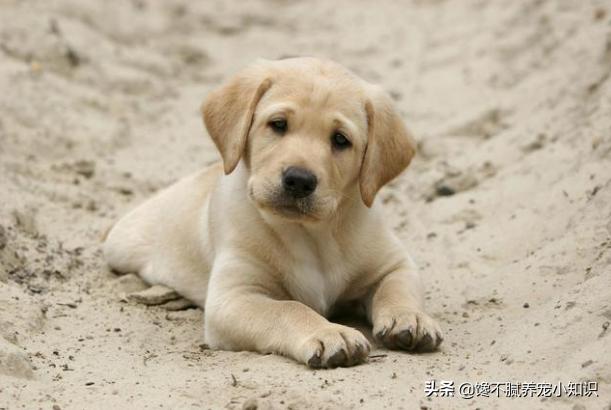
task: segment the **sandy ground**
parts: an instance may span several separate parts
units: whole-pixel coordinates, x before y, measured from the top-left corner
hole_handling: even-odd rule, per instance
[[[611,404],[611,170],[611,5],[610,1],[347,1],[295,3],[281,0],[244,2],[27,0],[0,0],[0,409],[173,408],[483,408],[608,409]],[[292,55],[318,55],[333,58],[389,90],[420,143],[420,155],[411,168],[382,193],[389,220],[424,270],[429,309],[446,330],[441,352],[419,356],[376,349],[368,365],[317,372],[278,356],[210,351],[203,346],[201,310],[172,311],[120,301],[133,284],[117,278],[106,269],[100,250],[100,234],[117,218],[158,189],[218,158],[202,127],[197,110],[206,93],[233,72],[258,57],[275,58]],[[426,398],[426,380],[465,382],[598,382],[598,392],[588,398]]]

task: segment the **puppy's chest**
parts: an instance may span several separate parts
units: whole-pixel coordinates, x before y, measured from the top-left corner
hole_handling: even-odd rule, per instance
[[[335,243],[322,244],[297,238],[293,240],[287,245],[290,255],[290,263],[285,272],[285,287],[294,299],[307,305],[322,315],[327,315],[334,304],[345,290],[350,280],[351,274],[350,269],[344,261],[340,252]]]

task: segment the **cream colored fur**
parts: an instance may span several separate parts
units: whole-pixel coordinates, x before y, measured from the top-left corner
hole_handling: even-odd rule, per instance
[[[111,269],[123,272],[138,272],[145,281],[170,287],[205,309],[205,341],[214,348],[280,353],[312,367],[350,366],[366,361],[370,348],[368,340],[358,330],[326,320],[336,306],[353,301],[364,305],[376,338],[388,348],[410,350],[435,350],[442,339],[440,327],[424,310],[421,286],[417,271],[396,236],[385,225],[374,199],[378,190],[407,167],[414,153],[414,143],[386,94],[334,63],[309,57],[276,61],[264,61],[247,68],[209,95],[203,107],[204,122],[224,161],[178,181],[123,217],[110,231],[103,248]],[[282,195],[281,174],[289,166],[305,167],[317,176],[317,190],[306,200],[291,202]],[[331,137],[340,131],[352,144],[343,150],[332,147]],[[282,135],[270,128],[270,122],[281,119],[289,125]]]

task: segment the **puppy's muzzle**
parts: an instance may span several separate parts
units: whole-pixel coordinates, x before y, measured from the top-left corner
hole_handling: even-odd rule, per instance
[[[283,188],[286,194],[295,199],[299,199],[307,197],[313,193],[317,186],[317,177],[311,172],[306,169],[298,167],[290,167],[282,172],[282,182]]]

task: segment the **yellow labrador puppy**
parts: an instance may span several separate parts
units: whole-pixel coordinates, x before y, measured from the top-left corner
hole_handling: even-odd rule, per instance
[[[109,264],[116,271],[137,272],[149,283],[166,285],[205,309],[205,340],[212,348],[280,353],[315,368],[357,365],[367,360],[370,344],[363,334],[355,329],[328,321],[327,317],[343,303],[363,303],[377,339],[390,349],[433,351],[443,339],[438,324],[424,311],[421,284],[416,270],[399,240],[383,223],[379,210],[373,204],[377,191],[407,167],[414,153],[414,143],[387,95],[334,62],[310,58],[260,62],[245,69],[209,95],[202,108],[205,125],[224,162],[187,177],[164,190],[121,219],[109,233],[103,249]]]

